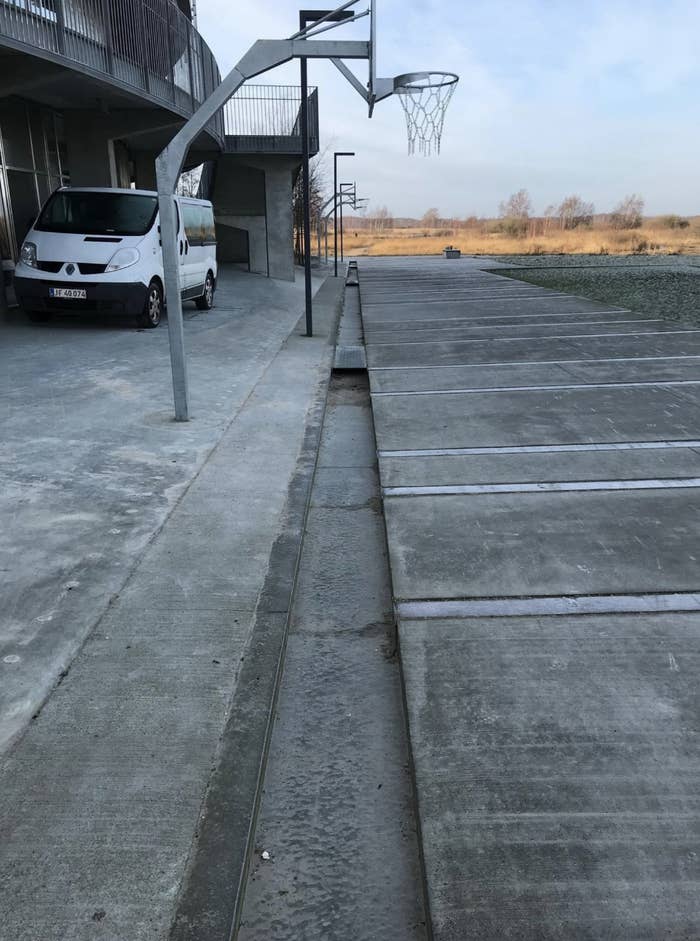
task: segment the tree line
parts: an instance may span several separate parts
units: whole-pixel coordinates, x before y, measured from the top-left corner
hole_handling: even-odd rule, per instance
[[[643,224],[645,203],[643,197],[634,193],[626,196],[609,212],[596,215],[595,205],[578,194],[567,195],[560,203],[547,206],[541,216],[535,214],[531,197],[526,189],[521,189],[499,204],[498,216],[495,225],[498,231],[514,237],[521,237],[530,234],[547,234],[556,230],[570,230],[591,226],[596,222],[618,230],[628,230],[640,228]],[[418,226],[427,229],[454,229],[477,227],[487,221],[474,216],[464,219],[442,216],[436,207],[429,208],[420,219],[396,218],[385,205],[370,210],[363,218],[354,217],[353,226],[377,233],[396,227],[401,228]],[[689,220],[673,214],[660,217],[659,224],[671,229],[686,228],[689,224]]]
[[[593,203],[586,201],[578,194],[573,194],[564,198],[559,205],[549,205],[545,210],[542,218],[545,233],[555,225],[562,230],[569,230],[592,225],[595,217],[595,207]],[[499,213],[502,229],[506,234],[517,236],[525,235],[530,227],[530,223],[533,218],[533,208],[531,199],[526,189],[521,189],[499,205]],[[639,228],[643,224],[645,200],[638,194],[631,194],[624,197],[606,217],[605,221],[612,228],[622,230]]]

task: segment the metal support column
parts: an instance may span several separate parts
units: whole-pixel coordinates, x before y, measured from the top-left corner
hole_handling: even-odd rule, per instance
[[[307,61],[306,57],[300,57],[301,90],[301,106],[302,170],[303,175],[302,184],[303,224],[305,296],[306,337],[313,337],[312,287],[311,272],[310,196],[309,161],[308,107],[308,84]],[[305,26],[300,13],[300,29]]]
[[[338,277],[338,265],[337,254],[338,244],[337,240],[338,224],[338,213],[337,198],[338,194],[337,183],[337,161],[338,153],[334,153],[334,184],[333,182],[334,193],[333,197],[334,205],[333,215],[334,221],[334,277]]]
[[[334,218],[334,276],[338,277],[338,193],[337,170],[337,159],[341,156],[354,156],[355,152],[334,152],[334,196],[333,194],[334,208],[333,212]]]

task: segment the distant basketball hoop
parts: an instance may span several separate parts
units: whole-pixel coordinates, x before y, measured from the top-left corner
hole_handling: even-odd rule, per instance
[[[408,152],[411,156],[417,152],[424,156],[440,153],[441,139],[446,111],[460,77],[453,73],[432,71],[409,73],[397,76],[394,82],[394,92],[399,98],[405,112],[408,132]]]

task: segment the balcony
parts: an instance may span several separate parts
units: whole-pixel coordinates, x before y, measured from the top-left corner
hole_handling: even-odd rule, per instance
[[[302,155],[301,119],[301,88],[297,86],[275,85],[250,85],[246,84],[229,100],[223,110],[224,152],[235,154],[263,154]],[[319,150],[319,126],[318,93],[317,88],[310,88],[308,96],[309,134],[310,154],[315,155]]]
[[[110,83],[127,91],[137,91],[141,98],[188,117],[221,81],[214,55],[174,0],[0,0],[0,46],[42,58]],[[223,116],[219,113],[208,126],[208,130],[220,146],[224,136]]]

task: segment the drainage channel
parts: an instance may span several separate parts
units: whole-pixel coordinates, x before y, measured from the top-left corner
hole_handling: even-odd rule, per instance
[[[400,673],[367,376],[365,371],[335,371],[332,377],[299,568],[285,662],[238,938],[243,941],[303,938],[307,941],[377,941],[425,941],[427,936],[422,879]],[[358,347],[352,285],[345,294],[351,308],[341,327]]]

